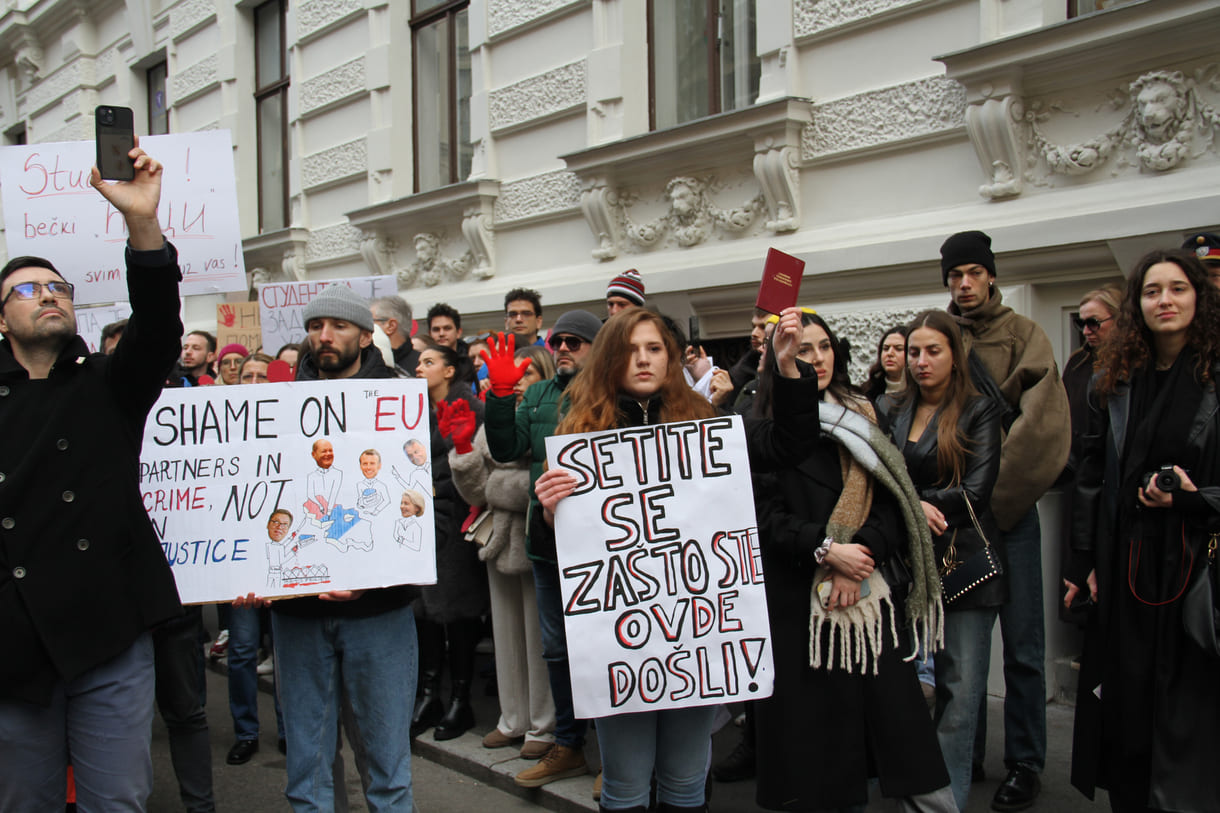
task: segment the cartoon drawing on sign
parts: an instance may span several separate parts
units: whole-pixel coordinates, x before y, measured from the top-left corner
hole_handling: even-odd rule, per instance
[[[407,489],[402,495],[400,503],[400,510],[403,517],[396,522],[394,533],[395,539],[401,547],[405,547],[417,552],[422,549],[423,530],[420,520],[425,511],[425,503],[423,494],[413,489]]]
[[[405,477],[399,471],[397,467],[392,467],[392,474],[404,490],[415,490],[428,494],[432,494],[431,474],[427,456],[427,449],[419,440],[411,439],[404,444],[403,450],[413,467],[409,469]]]
[[[313,443],[311,454],[319,468],[306,477],[306,497],[302,504],[307,515],[306,521],[315,527],[322,539],[344,553],[354,547],[366,551],[373,550],[372,524],[363,519],[355,508],[346,508],[337,501],[343,478],[342,472],[333,467],[334,455],[333,443],[325,439],[319,439]],[[316,535],[301,534],[301,544],[308,544]]]
[[[288,534],[293,521],[293,515],[285,509],[275,509],[268,522],[267,529],[270,541],[267,546],[268,568],[268,587],[277,590],[284,588],[292,588],[329,583],[329,572],[325,565],[301,565],[298,561],[298,555],[302,546],[296,533]]]
[[[359,457],[359,465],[364,478],[357,485],[357,508],[363,516],[375,516],[390,504],[388,489],[382,482],[376,479],[381,467],[381,457],[378,451],[370,448],[362,452]]]

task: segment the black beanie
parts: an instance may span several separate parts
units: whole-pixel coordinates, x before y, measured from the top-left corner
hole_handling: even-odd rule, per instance
[[[959,266],[969,264],[977,264],[986,268],[993,277],[996,273],[994,259],[994,255],[991,249],[991,237],[980,231],[967,231],[953,234],[940,247],[942,274],[942,282],[947,288],[949,271]]]

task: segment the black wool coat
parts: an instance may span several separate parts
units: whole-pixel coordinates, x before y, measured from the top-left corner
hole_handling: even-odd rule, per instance
[[[177,252],[168,243],[158,251],[125,253],[132,315],[113,355],[90,354],[79,335],[63,350],[46,380],[32,380],[13,355],[8,339],[0,342],[0,541],[0,626],[5,636],[5,656],[0,659],[0,699],[49,704],[55,682],[72,679],[124,652],[146,629],[182,613],[172,573],[141,499],[139,460],[145,421],[179,352],[183,328],[179,315]]]

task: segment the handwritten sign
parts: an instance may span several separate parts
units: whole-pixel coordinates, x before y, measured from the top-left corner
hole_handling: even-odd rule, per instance
[[[130,304],[126,302],[120,302],[112,305],[82,308],[76,308],[77,332],[85,341],[91,352],[102,352],[101,341],[101,335],[104,327],[114,322],[130,317],[132,310]]]
[[[270,597],[407,584],[435,584],[434,522],[426,383],[411,379],[279,383],[165,390],[146,422],[140,469],[142,498],[174,574],[183,603],[226,601],[251,592]]]
[[[561,501],[554,519],[576,715],[583,719],[637,711],[715,704],[768,697],[772,692],[773,672],[762,570],[743,426],[739,416],[547,438],[548,465],[570,470],[579,483],[575,493]]]
[[[239,343],[252,353],[262,347],[262,335],[257,302],[239,302],[217,304],[217,346],[223,347],[231,343]],[[275,352],[278,348],[272,348],[271,353]]]
[[[346,284],[362,297],[369,300],[398,293],[395,277],[386,275],[311,282],[287,283],[269,283],[257,286],[259,312],[262,329],[262,343],[267,352],[272,355],[285,344],[300,342],[307,336],[302,318],[303,311],[308,302],[325,288],[334,284]]]
[[[123,249],[127,237],[124,217],[88,184],[95,157],[94,141],[18,145],[0,148],[0,176],[9,257],[30,255],[48,258],[76,287],[76,302],[80,305],[127,300]],[[164,233],[176,246],[183,275],[182,295],[242,290],[246,288],[236,196],[232,146],[228,130],[193,133],[142,137],[141,146],[165,166],[158,216]]]

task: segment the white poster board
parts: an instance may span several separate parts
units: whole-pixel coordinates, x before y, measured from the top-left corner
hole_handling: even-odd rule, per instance
[[[302,317],[304,307],[323,289],[334,284],[345,284],[369,302],[375,298],[397,294],[397,280],[391,275],[385,275],[310,282],[280,283],[268,283],[257,286],[263,350],[272,356],[285,344],[302,342],[306,335]]]
[[[77,324],[77,332],[85,341],[91,352],[101,352],[101,334],[104,327],[114,322],[130,317],[132,310],[130,304],[126,302],[120,302],[112,305],[80,308],[75,309]]]
[[[576,492],[559,503],[554,521],[576,717],[582,718],[764,698],[771,695],[774,677],[764,585],[743,425],[739,416],[546,438],[548,466],[569,469],[579,482]]]
[[[186,604],[225,601],[250,593],[271,597],[406,584],[432,584],[436,580],[428,405],[425,381],[411,379],[347,380],[166,389],[151,411],[145,429],[140,468],[141,494]]]
[[[29,255],[47,258],[75,285],[77,305],[128,300],[123,250],[127,236],[124,218],[89,184],[89,171],[96,158],[94,141],[80,141],[0,147],[0,176],[8,257]],[[177,247],[183,277],[181,295],[246,290],[231,139],[228,130],[191,133],[141,137],[141,146],[165,166],[158,215],[164,235]]]

